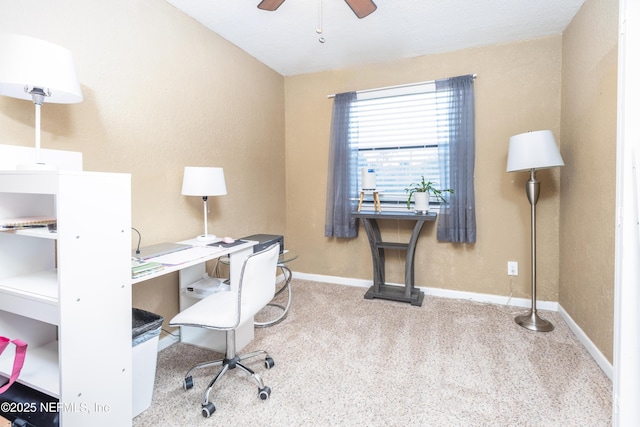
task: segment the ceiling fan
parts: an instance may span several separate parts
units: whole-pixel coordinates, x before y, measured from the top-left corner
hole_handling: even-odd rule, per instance
[[[358,18],[362,19],[370,14],[378,8],[372,0],[344,0],[349,6]],[[257,7],[260,9],[268,11],[274,11],[286,0],[262,0]]]

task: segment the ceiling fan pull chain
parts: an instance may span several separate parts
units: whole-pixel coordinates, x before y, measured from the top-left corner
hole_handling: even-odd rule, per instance
[[[319,39],[318,39],[320,43],[324,43],[325,39],[322,35],[323,30],[322,29],[323,24],[322,19],[322,0],[318,0],[318,25],[316,29],[316,33],[320,35]]]

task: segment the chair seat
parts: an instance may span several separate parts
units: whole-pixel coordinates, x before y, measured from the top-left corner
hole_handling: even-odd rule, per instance
[[[179,313],[171,319],[170,326],[189,325],[200,327],[222,330],[234,329],[237,325],[237,320],[238,293],[229,291],[223,291],[211,295],[201,300]],[[243,323],[249,318],[249,314],[242,313],[239,324]],[[234,311],[233,307],[237,308]]]

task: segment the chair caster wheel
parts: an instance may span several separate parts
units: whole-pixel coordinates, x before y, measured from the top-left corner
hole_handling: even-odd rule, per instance
[[[192,388],[193,388],[194,384],[192,376],[191,376],[184,378],[183,386],[184,390],[188,390]]]
[[[274,359],[269,356],[268,355],[265,359],[265,364],[264,364],[266,369],[268,369],[272,368],[275,364]]]
[[[210,402],[205,405],[204,403],[202,406],[202,415],[204,418],[208,418],[214,413],[216,409],[213,403]]]
[[[271,391],[271,390],[268,386],[264,386],[264,387],[259,389],[259,398],[262,400],[266,400],[270,397]]]

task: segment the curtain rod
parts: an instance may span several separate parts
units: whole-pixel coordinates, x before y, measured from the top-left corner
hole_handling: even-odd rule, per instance
[[[434,82],[436,80],[431,80],[429,81],[428,81],[413,83],[398,85],[384,87],[380,88],[360,90],[361,91],[356,91],[357,94],[377,91],[382,90],[394,89],[401,88],[416,86]],[[335,94],[331,94],[326,96],[328,97],[326,98],[333,98],[337,95]],[[477,74],[472,74],[474,80],[477,76]]]

